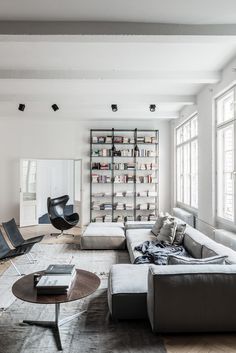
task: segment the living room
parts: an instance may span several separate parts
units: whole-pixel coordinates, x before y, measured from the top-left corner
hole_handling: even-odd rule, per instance
[[[42,1],[38,4],[25,0],[21,2],[0,0],[0,129],[1,133],[0,214],[0,285],[0,353],[56,351],[73,352],[164,352],[173,353],[196,352],[236,352],[234,301],[236,290],[235,138],[236,52],[236,5],[234,1],[215,1],[171,0],[101,1]],[[65,293],[50,294],[53,288],[39,289],[41,281],[50,274],[52,264],[70,272],[71,281]]]

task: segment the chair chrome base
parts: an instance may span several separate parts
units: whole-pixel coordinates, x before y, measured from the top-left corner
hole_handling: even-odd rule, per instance
[[[29,325],[34,325],[42,327],[46,327],[52,329],[56,343],[58,350],[63,350],[61,340],[60,334],[59,327],[69,322],[78,317],[85,312],[87,311],[85,310],[65,318],[61,320],[59,320],[60,312],[60,304],[56,302],[55,307],[55,321],[40,321],[28,320],[24,320],[23,323],[25,323]]]
[[[58,238],[64,235],[73,235],[71,236],[75,237],[75,235],[70,233],[64,232],[66,231],[62,231],[59,233],[53,233],[49,234],[52,236],[56,236]]]

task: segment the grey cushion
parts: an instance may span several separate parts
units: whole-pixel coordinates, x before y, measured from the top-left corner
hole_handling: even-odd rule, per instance
[[[162,227],[164,223],[164,220],[165,222],[168,218],[168,216],[159,216],[151,230],[154,235],[157,236],[159,234]]]
[[[149,266],[147,265],[116,264],[112,266],[109,274],[108,287],[108,303],[110,312],[113,318],[118,319],[140,319],[147,318],[147,279]]]
[[[203,245],[202,248],[202,258],[206,258],[210,257],[218,255],[217,254],[217,253],[205,245]]]
[[[106,250],[115,249],[125,249],[125,236],[124,231],[122,227],[107,226],[103,226],[96,227],[92,224],[93,225],[89,225],[81,237],[81,249],[102,249]]]
[[[225,259],[228,257],[226,256],[222,256],[216,255],[218,256],[209,257],[201,259],[198,259],[181,256],[175,255],[169,255],[167,259],[167,264],[170,265],[190,265],[216,264],[225,264]]]
[[[184,246],[185,248],[189,253],[192,257],[197,258],[201,258],[202,256],[202,244],[199,242],[198,242],[189,235],[186,233],[185,232],[184,239]]]
[[[168,219],[163,222],[163,225],[157,237],[157,240],[161,242],[163,242],[167,244],[172,244],[175,238],[176,228],[177,228],[177,224],[175,221],[171,221]]]
[[[182,245],[183,241],[186,228],[186,224],[181,223],[177,223],[177,226],[174,240],[173,244],[176,245]]]

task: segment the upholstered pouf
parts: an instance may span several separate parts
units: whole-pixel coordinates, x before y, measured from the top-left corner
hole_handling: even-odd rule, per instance
[[[111,268],[109,275],[108,286],[108,301],[109,309],[113,319],[143,319],[147,318],[147,286],[148,273],[149,265],[118,264],[114,264]]]
[[[90,223],[81,237],[81,249],[93,249],[100,250],[98,249],[108,250],[125,249],[126,240],[124,232],[124,228],[123,224],[116,223],[108,224],[104,223],[104,224],[100,223],[96,224],[97,223]]]

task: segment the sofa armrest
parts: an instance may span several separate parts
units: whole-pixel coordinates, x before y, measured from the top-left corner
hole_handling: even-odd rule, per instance
[[[147,306],[149,319],[154,332],[197,332],[236,331],[236,317],[235,313],[236,307],[236,265],[173,265],[161,266],[151,265],[149,269],[148,278],[148,283]]]

